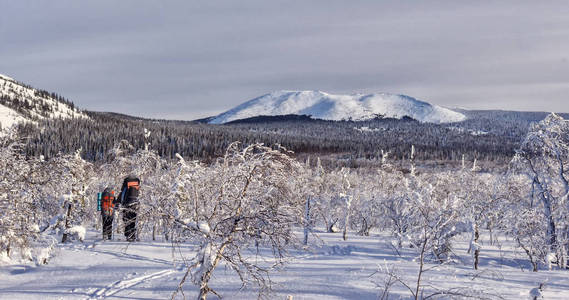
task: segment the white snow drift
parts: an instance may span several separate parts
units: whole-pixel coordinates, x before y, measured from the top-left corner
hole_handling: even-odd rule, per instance
[[[424,102],[408,96],[384,93],[372,94],[333,95],[320,91],[277,91],[248,101],[234,108],[211,119],[209,123],[220,124],[236,120],[258,116],[272,116],[292,114],[301,115],[309,115],[314,118],[329,120],[362,120],[371,119],[379,115],[392,118],[400,118],[407,116],[422,122],[439,123],[459,122],[465,120],[466,116],[458,112],[449,109]]]

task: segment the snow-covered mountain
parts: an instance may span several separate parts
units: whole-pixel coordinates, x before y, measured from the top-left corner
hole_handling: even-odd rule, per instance
[[[467,119],[464,114],[442,107],[430,104],[405,95],[390,94],[386,93],[370,94],[335,95],[319,91],[278,91],[253,99],[210,119],[208,123],[215,124],[221,124],[236,120],[264,115],[269,116],[293,114],[300,115],[309,115],[315,118],[329,120],[362,120],[369,119],[379,116],[394,118],[400,118],[407,116],[422,122],[439,123],[459,122]]]
[[[88,118],[85,114],[75,107],[72,103],[53,93],[33,88],[25,84],[19,82],[7,76],[0,74],[0,134],[11,128],[16,124],[23,121],[35,121],[46,118]]]

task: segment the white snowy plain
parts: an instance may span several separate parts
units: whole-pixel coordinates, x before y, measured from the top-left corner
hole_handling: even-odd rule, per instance
[[[57,255],[48,265],[16,264],[0,266],[0,299],[169,299],[184,274],[180,253],[187,258],[192,256],[197,249],[196,245],[183,244],[173,252],[172,244],[164,241],[146,241],[127,243],[120,236],[112,241],[101,241],[98,232],[89,229],[84,243],[77,242],[60,246]],[[391,246],[392,238],[386,234],[374,234],[368,237],[349,235],[347,241],[343,241],[341,233],[318,233],[318,238],[310,236],[311,250],[292,250],[293,260],[283,269],[272,274],[275,283],[270,299],[284,299],[290,295],[295,299],[377,299],[381,289],[375,285],[380,285],[384,276],[381,272],[373,275],[380,268],[395,269],[411,287],[416,281],[419,268],[414,249],[404,247],[399,253]],[[444,266],[430,261],[426,267],[432,269],[424,274],[423,284],[442,289],[458,288],[463,291],[481,291],[487,299],[529,299],[531,290],[545,282],[545,289],[541,294],[547,299],[566,299],[569,288],[569,278],[567,270],[543,270],[531,272],[530,265],[522,252],[512,247],[512,242],[501,236],[498,243],[489,246],[488,234],[483,235],[479,271],[471,268],[472,258],[466,253],[469,237],[461,235],[453,250],[458,258],[456,262]],[[239,279],[235,273],[221,265],[216,270],[210,286],[227,299],[254,299],[257,295],[255,289],[247,287],[241,289]],[[400,285],[394,285],[388,299],[410,299],[411,293]],[[197,287],[188,281],[184,287],[185,298],[193,299],[197,298]],[[261,255],[269,257],[268,249],[261,249]],[[437,299],[449,299],[443,295]]]

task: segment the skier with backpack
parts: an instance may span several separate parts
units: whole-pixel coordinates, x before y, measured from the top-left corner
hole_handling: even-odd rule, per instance
[[[124,232],[126,239],[130,242],[135,241],[137,237],[136,232],[136,220],[138,211],[139,203],[138,197],[139,195],[140,181],[136,176],[130,175],[124,179],[123,184],[121,190],[120,201],[123,208],[123,219],[125,226]]]
[[[111,188],[106,187],[103,192],[98,194],[98,210],[101,211],[102,221],[103,226],[102,227],[103,239],[112,240],[112,231],[114,215],[114,210],[118,207],[118,202],[115,202],[115,198],[114,193]]]

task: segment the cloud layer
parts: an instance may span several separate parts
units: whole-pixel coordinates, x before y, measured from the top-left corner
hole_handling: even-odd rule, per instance
[[[5,1],[0,4],[0,72],[38,87],[63,94],[81,107],[102,111],[114,111],[155,118],[193,119],[217,114],[252,98],[274,90],[322,90],[334,93],[371,92],[403,93],[438,105],[463,108],[533,110],[569,112],[569,6],[563,1],[475,1],[465,4],[454,1],[424,1],[420,3],[400,1],[165,1]]]

